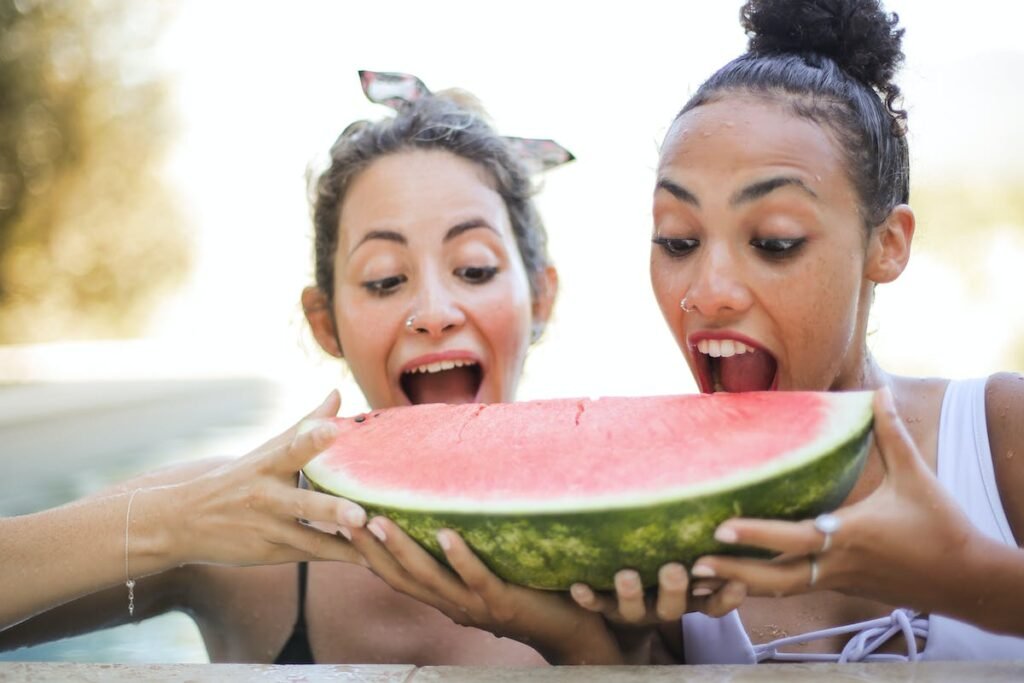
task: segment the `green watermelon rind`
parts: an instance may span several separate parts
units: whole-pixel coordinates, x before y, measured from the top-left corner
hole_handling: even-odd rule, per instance
[[[856,430],[816,457],[789,463],[757,481],[735,481],[721,488],[673,500],[663,500],[627,508],[617,505],[604,509],[544,512],[503,512],[427,511],[389,504],[379,504],[335,491],[318,483],[316,474],[306,474],[314,488],[359,502],[370,516],[387,516],[442,562],[445,558],[435,536],[442,527],[457,531],[480,558],[496,575],[510,582],[538,589],[564,590],[578,581],[600,590],[612,589],[614,573],[623,568],[635,568],[645,586],[656,586],[658,568],[674,560],[690,567],[697,558],[711,554],[765,556],[762,550],[718,543],[712,536],[719,523],[736,516],[793,520],[807,518],[836,508],[846,498],[860,474],[868,449],[872,423],[869,392],[867,396]]]

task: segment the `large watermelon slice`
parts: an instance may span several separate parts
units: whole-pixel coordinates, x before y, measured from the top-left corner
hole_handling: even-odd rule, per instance
[[[538,588],[563,589],[580,580],[600,589],[611,587],[614,573],[625,566],[637,569],[646,585],[655,585],[658,567],[672,559],[688,565],[702,554],[744,551],[719,545],[712,537],[717,524],[734,515],[800,519],[837,506],[849,492],[862,467],[872,420],[871,393],[755,392],[657,397],[546,400],[506,404],[428,405],[394,408],[338,420],[342,432],[333,446],[303,469],[314,487],[361,503],[370,514],[387,515],[439,558],[443,557],[434,534],[444,526],[458,531],[495,573],[509,581]]]

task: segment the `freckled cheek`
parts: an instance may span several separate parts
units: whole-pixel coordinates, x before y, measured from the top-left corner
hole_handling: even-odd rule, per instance
[[[531,304],[528,290],[522,293],[506,290],[480,301],[477,310],[477,320],[491,354],[492,368],[498,372],[503,382],[502,393],[509,393],[517,381],[528,346],[532,321]],[[501,400],[512,400],[512,395],[506,395]]]
[[[847,290],[841,284],[824,277],[821,281],[830,283],[817,289],[818,295],[804,300],[792,319],[791,333],[797,342],[791,361],[796,364],[795,373],[801,379],[802,388],[827,389],[831,384],[848,351],[854,327],[855,310],[849,299]]]
[[[348,364],[356,378],[366,380],[376,373],[386,373],[386,358],[393,344],[396,326],[395,314],[377,307],[371,309],[354,302],[339,300],[336,305],[335,314],[338,325],[339,338]]]

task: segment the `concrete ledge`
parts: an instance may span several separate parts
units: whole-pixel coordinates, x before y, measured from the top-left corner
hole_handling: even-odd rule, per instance
[[[853,679],[862,683],[906,681],[917,683],[1016,683],[1024,679],[1024,661],[1014,662],[935,662],[859,664],[773,664],[757,665],[577,667],[530,668],[438,667],[417,667],[400,665],[339,665],[287,666],[233,664],[180,664],[134,665],[67,663],[0,663],[0,682],[34,682],[67,681],[89,683],[95,682],[164,681],[176,683],[231,683],[256,680],[268,683],[308,683],[345,681],[372,683],[458,683],[462,682],[501,683],[513,681],[556,681],[560,683],[599,683],[617,681],[671,681],[681,683],[709,683],[723,681],[734,683],[806,683]]]

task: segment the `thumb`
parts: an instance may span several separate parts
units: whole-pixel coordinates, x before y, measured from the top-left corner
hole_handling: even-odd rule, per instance
[[[873,406],[875,419],[874,424],[875,441],[888,477],[897,479],[904,477],[927,474],[927,470],[915,445],[898,414],[889,387],[884,387],[875,393]]]
[[[327,396],[321,405],[308,414],[306,418],[313,418],[336,417],[341,405],[341,398],[338,389],[332,389]]]

